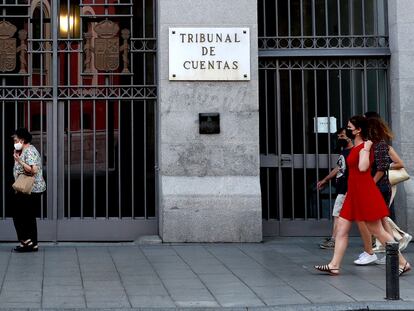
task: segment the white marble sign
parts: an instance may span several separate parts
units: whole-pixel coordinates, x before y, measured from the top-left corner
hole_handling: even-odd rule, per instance
[[[249,28],[169,28],[169,80],[187,80],[191,81],[200,80],[209,80],[246,81],[250,80],[250,37]]]

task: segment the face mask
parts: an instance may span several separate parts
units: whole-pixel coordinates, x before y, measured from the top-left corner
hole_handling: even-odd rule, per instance
[[[14,148],[18,151],[22,150],[23,144],[21,142],[17,142],[19,143],[14,144]]]
[[[348,143],[347,139],[338,139],[338,144],[341,148],[345,148],[348,144]]]
[[[352,132],[352,130],[348,129],[346,129],[346,136],[350,138],[350,139],[354,139],[355,137],[355,136]]]

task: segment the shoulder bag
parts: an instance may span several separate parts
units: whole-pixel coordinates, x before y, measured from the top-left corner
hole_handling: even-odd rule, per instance
[[[31,194],[34,185],[35,179],[34,175],[27,175],[23,173],[24,174],[20,174],[12,186],[15,191],[18,192],[25,194]]]
[[[388,176],[390,183],[392,186],[410,179],[410,177],[405,168],[400,168],[402,169],[390,169],[388,172]]]

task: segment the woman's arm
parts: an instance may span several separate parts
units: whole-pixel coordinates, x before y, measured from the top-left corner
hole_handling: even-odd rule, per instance
[[[394,148],[390,146],[389,153],[390,159],[391,157],[392,162],[390,165],[390,169],[398,169],[403,168],[405,167],[404,163],[397,153]]]
[[[337,165],[327,176],[317,183],[317,189],[319,190],[323,188],[328,181],[335,177],[339,170],[339,168]]]
[[[21,160],[19,160],[20,166],[21,164],[25,172],[33,174],[36,174],[38,171],[38,167],[35,165],[33,165],[31,166],[27,164]]]
[[[360,150],[359,155],[359,159],[358,168],[361,172],[365,172],[369,169],[370,165],[370,158],[369,160],[370,155],[370,151],[373,143],[371,143],[373,142],[369,140],[365,142],[364,143],[364,147]]]
[[[374,176],[373,178],[375,183],[376,183],[384,176],[385,172],[383,171],[377,171]]]

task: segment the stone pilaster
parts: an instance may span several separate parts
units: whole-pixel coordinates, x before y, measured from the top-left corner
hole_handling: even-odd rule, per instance
[[[259,136],[257,46],[257,2],[249,0],[159,0],[158,5],[158,48],[160,129],[159,138],[160,184],[160,235],[164,242],[256,242],[262,240],[261,195],[260,191]],[[250,28],[251,48],[251,80],[240,82],[209,81],[211,82],[169,81],[169,62],[168,27],[246,27]],[[221,132],[216,135],[200,135],[198,128],[198,113],[220,112]]]
[[[388,0],[389,15],[389,29],[391,56],[390,68],[391,112],[391,121],[393,130],[395,135],[394,146],[406,164],[407,169],[411,176],[413,176],[414,170],[414,141],[413,136],[414,104],[414,34],[413,30],[414,26],[414,1],[410,0]],[[397,214],[397,222],[404,227],[410,232],[414,232],[414,182],[410,180],[398,186],[398,192],[395,206]]]

